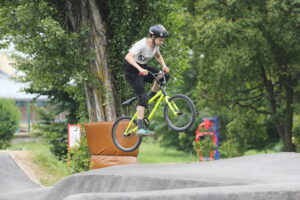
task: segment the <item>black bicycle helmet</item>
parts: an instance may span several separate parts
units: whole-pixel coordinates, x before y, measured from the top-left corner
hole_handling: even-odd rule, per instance
[[[149,34],[150,36],[161,37],[165,38],[168,37],[169,34],[168,33],[166,29],[163,25],[159,24],[154,24],[156,25],[152,25],[149,30]]]

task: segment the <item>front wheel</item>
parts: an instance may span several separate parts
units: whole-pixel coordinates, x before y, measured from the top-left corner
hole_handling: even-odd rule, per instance
[[[114,122],[112,129],[112,139],[116,147],[121,150],[125,152],[131,152],[137,149],[140,145],[142,141],[142,137],[136,135],[137,126],[136,126],[135,122],[133,123],[129,126],[129,125],[131,121],[131,117],[125,116],[121,117]],[[128,134],[124,133],[126,132],[130,134]]]
[[[177,132],[181,132],[186,130],[190,128],[193,124],[195,120],[196,114],[196,109],[194,104],[192,100],[188,97],[184,95],[178,94],[179,95],[175,95],[169,99],[169,101],[171,105],[171,107],[167,104],[165,105],[164,112],[164,117],[167,124],[171,129]]]

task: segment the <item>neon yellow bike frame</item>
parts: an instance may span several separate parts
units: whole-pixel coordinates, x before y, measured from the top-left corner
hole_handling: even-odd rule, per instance
[[[176,116],[178,115],[180,111],[179,110],[175,103],[173,101],[171,102],[169,101],[170,97],[169,96],[165,96],[162,91],[160,91],[148,101],[148,104],[152,104],[155,100],[157,100],[154,107],[147,118],[149,120],[151,120],[153,118],[154,114],[158,108],[161,102],[164,100],[169,107],[173,114]],[[124,133],[124,136],[128,136],[133,133],[137,131],[137,127],[130,129],[134,122],[137,118],[137,113],[135,113],[135,114],[129,123]]]

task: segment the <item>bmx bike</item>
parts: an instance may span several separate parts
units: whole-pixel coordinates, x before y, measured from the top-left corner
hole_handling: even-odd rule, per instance
[[[148,101],[148,105],[154,104],[154,108],[150,111],[148,116],[144,118],[144,122],[146,126],[149,126],[151,120],[158,109],[162,102],[165,102],[163,113],[164,113],[164,119],[167,125],[173,130],[177,132],[182,132],[190,128],[193,124],[195,120],[196,114],[196,110],[195,106],[193,102],[190,98],[185,95],[181,94],[177,94],[171,97],[168,96],[166,92],[166,80],[164,72],[154,73],[148,72],[153,76],[155,80],[160,86],[160,91],[155,95]],[[114,143],[117,148],[125,152],[130,152],[136,150],[140,145],[142,141],[143,136],[136,135],[137,127],[136,123],[137,117],[137,113],[135,113],[133,117],[128,116],[124,116],[117,119],[114,123],[112,129],[112,138]],[[127,106],[132,104],[138,97],[134,97],[122,103],[122,105]],[[159,81],[159,77],[161,77]]]

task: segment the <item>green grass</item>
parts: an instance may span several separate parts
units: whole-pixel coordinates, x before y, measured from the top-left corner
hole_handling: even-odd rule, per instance
[[[176,163],[191,162],[195,162],[199,160],[199,158],[195,155],[190,154],[179,151],[172,149],[165,149],[161,147],[160,147],[158,143],[150,142],[146,141],[148,142],[143,142],[140,147],[140,151],[139,154],[138,159],[140,163]]]
[[[245,152],[244,156],[250,155],[261,154],[276,153],[278,153],[278,151],[270,150],[260,150],[262,151],[256,150],[249,150]]]
[[[40,171],[44,173],[40,175],[39,179],[42,184],[46,186],[50,186],[53,185],[62,178],[66,176],[70,175],[70,171],[68,167],[66,162],[60,161],[50,152],[48,147],[45,144],[41,143],[19,143],[17,144],[12,144],[12,146],[8,149],[13,150],[26,150],[34,152],[35,157],[34,155],[33,162],[40,168],[39,172]],[[39,176],[39,174],[36,175]]]
[[[276,153],[284,151],[283,150],[283,146],[282,142],[279,142],[270,147],[263,150],[249,150],[245,152],[244,156],[258,154]]]

